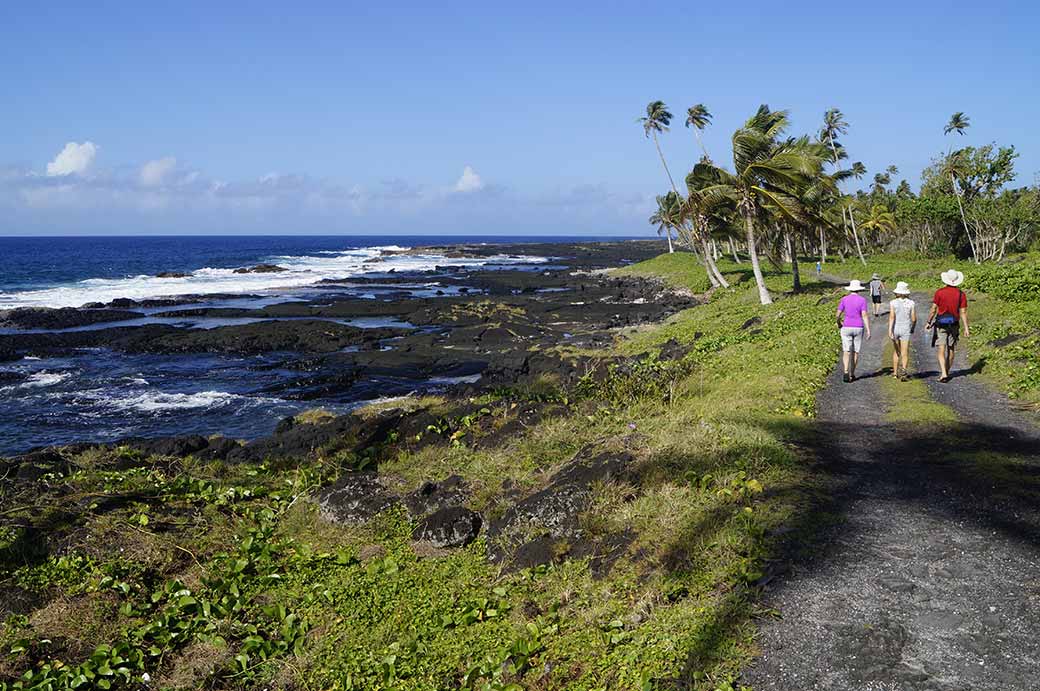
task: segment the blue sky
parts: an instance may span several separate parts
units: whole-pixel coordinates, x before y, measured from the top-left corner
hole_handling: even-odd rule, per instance
[[[815,131],[825,108],[840,106],[852,126],[844,144],[872,173],[892,163],[916,186],[919,172],[946,145],[941,127],[955,109],[969,113],[973,127],[957,144],[1013,143],[1020,151],[1018,184],[1030,184],[1040,169],[1040,142],[1032,121],[1040,105],[1040,58],[1035,36],[1040,14],[1037,3],[757,3],[421,3],[207,3],[4,3],[0,8],[0,167],[0,234],[273,232],[318,233],[645,234],[654,196],[666,187],[655,152],[635,122],[649,100],[663,99],[680,121],[661,141],[674,172],[680,173],[696,159],[696,141],[681,123],[686,106],[704,101],[716,117],[703,139],[715,158],[726,159],[729,134],[761,103],[792,110],[795,131]]]

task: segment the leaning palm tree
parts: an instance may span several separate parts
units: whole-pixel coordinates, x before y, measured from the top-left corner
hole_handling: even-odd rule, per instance
[[[820,141],[828,143],[831,153],[831,162],[834,167],[838,168],[839,160],[847,155],[843,147],[840,152],[835,138],[848,132],[848,124],[839,108],[830,108],[824,114],[824,123],[819,135]],[[826,262],[826,238],[821,227],[820,231],[821,259],[821,264]],[[846,219],[846,208],[841,206],[843,228],[847,237],[848,231],[848,223]]]
[[[732,137],[734,172],[732,173],[709,162],[701,163],[694,168],[696,174],[708,178],[710,183],[701,190],[708,203],[727,201],[734,204],[739,216],[743,219],[749,255],[762,304],[772,304],[772,299],[764,281],[756,245],[756,225],[760,223],[766,204],[786,215],[793,215],[792,207],[798,204],[792,193],[805,183],[806,177],[816,175],[822,162],[817,158],[810,156],[801,147],[779,144],[778,139],[788,126],[788,111],[773,111],[763,104],[758,110]]]
[[[968,238],[977,263],[978,259],[968,226],[962,200],[963,193],[957,184],[955,174],[957,162],[951,148],[947,155],[946,166],[957,201],[965,233]],[[944,136],[953,133],[963,136],[970,125],[970,118],[962,112],[957,111],[953,114],[944,129]]]
[[[648,219],[651,225],[657,226],[657,230],[659,237],[664,231],[667,241],[669,254],[674,252],[671,235],[673,225],[672,225],[674,213],[672,207],[674,203],[674,192],[669,192],[665,195],[657,196],[656,201],[658,206],[654,213]]]
[[[851,224],[852,232],[853,237],[859,258],[864,267],[867,263],[862,251],[862,246],[860,241],[853,211],[851,200],[849,204],[846,208],[849,220]],[[858,180],[866,174],[867,170],[863,163],[858,161],[853,163],[850,169],[851,176]]]
[[[709,157],[700,135],[700,131],[702,131],[709,125],[712,118],[713,117],[704,104],[697,104],[687,109],[687,118],[685,123],[686,127],[693,127],[695,136],[703,153],[704,159],[709,159]]]
[[[659,144],[657,132],[668,132],[672,116],[663,101],[658,100],[647,104],[646,115],[638,119],[643,126],[646,137],[652,138],[667,176],[673,192],[678,196],[679,194]],[[674,252],[669,233],[669,252]]]
[[[698,175],[696,169],[687,176],[686,181],[688,193],[684,203],[685,218],[690,221],[690,230],[688,234],[688,245],[699,245],[706,271],[710,282],[724,288],[729,288],[730,284],[718,268],[709,244],[713,240],[711,231],[728,229],[733,208],[725,204],[725,200],[711,199],[702,194],[702,190],[713,183],[711,179]]]

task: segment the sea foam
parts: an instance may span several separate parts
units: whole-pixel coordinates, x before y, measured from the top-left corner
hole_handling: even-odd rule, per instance
[[[439,265],[463,266],[473,268],[485,265],[501,265],[548,262],[549,258],[502,254],[485,257],[450,258],[438,253],[383,254],[385,252],[403,252],[406,248],[390,245],[330,252],[324,251],[314,255],[276,255],[261,259],[257,263],[276,264],[286,270],[272,273],[235,273],[235,269],[206,267],[198,269],[183,277],[159,278],[148,274],[116,279],[93,278],[74,283],[38,290],[0,293],[0,310],[21,307],[78,307],[91,302],[106,303],[121,297],[138,300],[189,295],[260,293],[273,290],[301,288],[329,280],[339,280],[371,274],[414,272],[430,270]]]

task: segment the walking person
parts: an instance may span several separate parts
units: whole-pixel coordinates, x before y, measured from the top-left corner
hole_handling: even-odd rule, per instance
[[[822,264],[820,261],[816,261],[815,267],[817,278],[820,278],[822,274]]]
[[[907,283],[900,280],[893,291],[897,297],[890,302],[889,309],[889,336],[893,343],[893,376],[902,381],[908,381],[909,352],[911,337],[915,330],[917,321],[916,304],[908,297],[911,291]]]
[[[879,274],[874,273],[871,278],[869,285],[871,299],[873,306],[873,315],[876,319],[880,314],[883,291],[887,289]]]
[[[941,279],[944,284],[934,295],[926,328],[933,330],[932,347],[939,345],[937,356],[940,369],[940,382],[945,383],[949,381],[956,347],[962,327],[965,338],[970,335],[967,313],[967,297],[959,287],[965,278],[962,272],[951,269],[941,274]]]
[[[864,297],[858,293],[866,289],[859,280],[851,280],[849,285],[844,288],[849,294],[843,297],[838,306],[836,318],[842,341],[843,358],[844,382],[849,383],[855,381],[858,361],[864,333],[867,339],[871,337],[869,320],[867,310],[867,303]]]

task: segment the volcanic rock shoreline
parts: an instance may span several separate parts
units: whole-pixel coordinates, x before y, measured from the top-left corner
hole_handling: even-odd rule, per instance
[[[563,345],[609,345],[617,328],[652,322],[697,303],[696,298],[644,279],[614,276],[604,269],[658,255],[658,242],[618,242],[583,245],[511,245],[509,253],[557,256],[552,266],[503,269],[441,269],[430,273],[346,279],[341,286],[324,284],[319,297],[278,303],[254,309],[198,306],[197,297],[161,301],[174,317],[256,319],[251,323],[200,329],[161,324],[118,326],[142,304],[125,301],[85,309],[21,310],[1,316],[4,324],[34,331],[0,335],[0,351],[8,360],[24,356],[55,357],[83,347],[154,353],[263,353],[283,358],[277,365],[299,374],[274,387],[279,393],[317,401],[350,387],[360,377],[460,378],[436,408],[388,405],[374,412],[285,418],[273,433],[247,442],[216,436],[187,435],[46,447],[0,461],[0,480],[23,492],[41,478],[70,472],[75,455],[92,448],[119,450],[116,463],[129,468],[165,457],[173,472],[184,457],[233,463],[294,463],[313,455],[343,460],[339,481],[318,491],[316,499],[327,520],[356,525],[391,507],[402,507],[416,520],[414,539],[440,550],[466,545],[484,531],[493,542],[489,557],[518,569],[570,554],[590,556],[596,570],[607,568],[631,536],[615,536],[603,543],[584,537],[576,520],[590,500],[593,484],[631,478],[631,454],[590,447],[582,450],[553,476],[544,490],[526,496],[516,494],[498,519],[479,514],[469,506],[469,487],[459,477],[430,478],[419,488],[405,494],[378,470],[380,461],[401,450],[451,444],[460,420],[471,420],[465,443],[476,448],[499,445],[547,416],[567,414],[568,408],[551,397],[507,398],[480,405],[471,401],[476,394],[490,390],[515,390],[547,383],[563,393],[591,372],[604,377],[609,364],[625,366],[624,360],[569,356]],[[443,286],[442,296],[416,298],[406,290],[418,280]],[[111,316],[114,326],[80,331],[39,331],[59,325],[95,324]],[[394,319],[401,326],[361,328],[343,322],[369,318]],[[375,298],[356,298],[358,284],[377,284],[389,291]],[[500,247],[452,250],[465,255],[474,251],[502,252]]]

